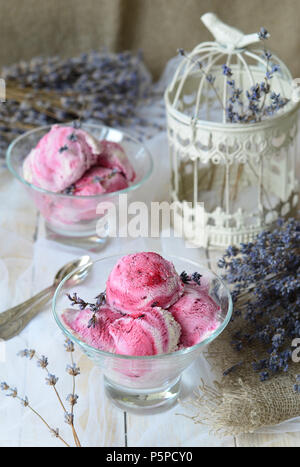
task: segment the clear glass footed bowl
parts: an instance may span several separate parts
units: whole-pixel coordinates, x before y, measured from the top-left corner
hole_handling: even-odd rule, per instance
[[[48,191],[38,187],[26,181],[23,176],[23,161],[29,153],[37,144],[40,139],[51,129],[50,125],[27,132],[16,139],[11,143],[7,151],[7,164],[9,169],[16,178],[25,185],[36,206],[46,221],[46,228],[52,232],[55,238],[80,238],[98,242],[104,241],[109,234],[106,230],[101,238],[97,224],[101,217],[107,203],[113,203],[118,212],[119,195],[128,194],[128,203],[134,200],[136,190],[146,182],[152,173],[153,167],[152,157],[148,151],[139,141],[120,130],[113,129],[102,125],[82,124],[81,128],[100,140],[105,139],[122,145],[136,173],[136,180],[127,188],[116,192],[89,196],[76,196]]]
[[[52,307],[55,320],[66,336],[79,346],[90,359],[103,370],[106,393],[113,402],[122,409],[137,411],[154,408],[165,405],[169,406],[175,403],[180,391],[180,382],[183,371],[192,364],[206,346],[210,343],[222,332],[229,322],[232,312],[232,300],[228,290],[220,278],[211,271],[197,263],[183,258],[170,256],[165,258],[173,263],[178,273],[184,271],[188,273],[199,272],[202,276],[201,281],[206,284],[210,295],[220,308],[219,317],[219,326],[214,332],[197,345],[170,353],[151,356],[128,356],[104,352],[92,347],[81,340],[80,336],[66,326],[62,318],[62,314],[65,309],[70,308],[70,303],[65,293],[76,293],[87,301],[93,301],[98,294],[105,290],[108,275],[122,255],[112,256],[94,262],[85,281],[72,289],[65,290],[64,285],[68,279],[69,275],[59,284],[54,295]]]

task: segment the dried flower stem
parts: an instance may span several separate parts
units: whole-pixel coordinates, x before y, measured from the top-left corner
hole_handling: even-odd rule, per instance
[[[34,409],[29,405],[27,407],[45,424],[49,430],[50,431],[52,431],[52,429],[48,424],[44,418]],[[66,447],[70,447],[70,446],[58,433],[56,436]]]
[[[75,429],[74,424],[72,419],[70,426],[71,424],[71,426],[72,431],[74,440],[77,447],[81,447],[78,436]],[[54,390],[58,400],[65,414],[67,413],[66,407],[65,406],[54,384],[53,386],[52,386]],[[50,374],[47,368],[43,368],[47,371],[48,375]]]
[[[215,94],[217,99],[219,102],[223,111],[225,111],[224,105],[222,100],[215,86],[213,81],[209,79],[209,76],[204,68],[202,64],[199,60],[193,58],[186,54],[184,50],[183,49],[179,49],[179,51],[180,55],[184,56],[187,60],[197,65],[200,70],[202,74],[206,79],[208,83],[209,83]]]
[[[75,430],[74,423],[74,421],[73,420],[72,426],[73,434],[75,442],[77,446],[77,447],[81,447],[81,444],[77,434]],[[73,382],[73,389],[72,394],[75,395],[75,377],[73,374],[72,378]],[[75,405],[71,404],[71,409],[72,419],[74,415],[74,406]],[[73,355],[74,354],[70,353],[71,361],[72,366],[74,366],[74,362]]]
[[[35,414],[44,424],[48,429],[49,431],[53,433],[55,432],[55,437],[59,439],[66,447],[70,447],[70,445],[60,436],[58,428],[57,430],[53,430],[47,422],[42,415],[35,410],[30,404],[27,397],[24,399],[18,396],[17,390],[13,388],[5,383],[1,383],[1,389],[4,391],[11,391],[11,394],[7,394],[10,396],[20,401],[24,407],[25,407],[31,410],[31,412]]]

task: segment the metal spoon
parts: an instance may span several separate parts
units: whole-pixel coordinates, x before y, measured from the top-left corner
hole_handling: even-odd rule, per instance
[[[89,272],[90,268],[92,264],[90,256],[82,256],[82,257],[66,264],[56,274],[52,285],[28,300],[0,314],[0,339],[7,340],[19,334],[26,326],[38,313],[42,308],[51,298],[58,284],[69,274],[74,270],[74,273],[65,284],[65,286],[71,287],[83,281]]]

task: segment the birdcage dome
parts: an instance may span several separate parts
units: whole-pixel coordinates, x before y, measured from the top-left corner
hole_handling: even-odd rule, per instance
[[[186,122],[195,119],[200,126],[202,122],[230,123],[226,114],[226,107],[230,98],[231,87],[228,85],[229,79],[223,72],[223,65],[231,69],[232,76],[237,88],[242,90],[240,98],[241,104],[246,108],[248,104],[247,91],[257,84],[260,85],[265,82],[266,72],[271,72],[272,66],[279,66],[278,71],[269,79],[272,84],[272,92],[289,101],[279,115],[292,109],[298,105],[291,100],[293,89],[293,81],[292,76],[288,68],[277,55],[273,53],[269,61],[265,55],[265,50],[263,46],[258,44],[244,48],[231,48],[216,42],[206,42],[197,46],[189,53],[184,56],[166,92],[166,100],[169,107],[173,109],[175,116],[178,111],[180,118],[186,117]],[[268,119],[267,114],[262,119]],[[209,83],[213,80],[213,86]]]
[[[178,204],[177,219],[181,226],[184,221],[185,228],[193,242],[201,246],[213,245],[222,247],[252,240],[260,231],[280,216],[290,214],[298,202],[295,168],[298,102],[293,101],[293,79],[289,70],[279,57],[267,50],[257,33],[247,35],[221,22],[215,15],[208,13],[201,19],[215,37],[214,41],[200,44],[190,53],[181,52],[183,57],[165,93],[169,145],[170,149],[172,174],[171,185],[173,200]],[[183,219],[183,211],[189,214]]]

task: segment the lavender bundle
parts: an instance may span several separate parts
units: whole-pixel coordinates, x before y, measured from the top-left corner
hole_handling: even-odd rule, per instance
[[[22,62],[2,69],[2,76],[6,81],[7,101],[0,106],[0,150],[5,150],[10,141],[23,132],[40,125],[66,122],[78,118],[85,119],[96,119],[109,126],[120,126],[134,122],[140,123],[136,113],[136,109],[141,100],[146,97],[150,82],[149,75],[144,65],[140,54],[134,56],[130,51],[117,54],[93,51],[70,59],[62,59],[58,57],[43,58],[37,57],[28,62]]]
[[[292,355],[292,340],[300,336],[300,221],[295,219],[278,220],[276,228],[272,231],[263,231],[253,243],[243,244],[238,248],[229,246],[224,256],[219,262],[219,267],[223,269],[225,273],[223,277],[232,287],[232,294],[234,305],[233,319],[235,332],[232,336],[231,344],[238,352],[256,349],[253,353],[252,367],[254,371],[259,372],[261,381],[265,381],[273,375],[283,371],[287,373]],[[225,371],[225,375],[243,365],[243,358],[239,363]]]
[[[239,435],[243,433],[251,433],[260,428],[275,425],[300,415],[300,382],[299,367],[293,360],[292,344],[295,337],[300,337],[300,267],[300,221],[296,219],[279,220],[273,231],[262,232],[252,243],[241,244],[239,248],[230,246],[219,263],[225,280],[231,288],[234,305],[232,320],[222,334],[207,348],[206,356],[217,377],[217,381],[209,385],[202,381],[199,385],[199,392],[190,403],[196,411],[192,418],[195,423],[207,423],[212,431],[226,435]]]

